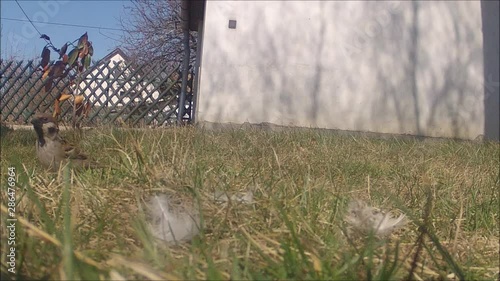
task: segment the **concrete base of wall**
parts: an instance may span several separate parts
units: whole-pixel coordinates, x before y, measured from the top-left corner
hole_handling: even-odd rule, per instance
[[[206,122],[198,122],[195,127],[205,130],[219,132],[230,130],[264,130],[278,132],[312,132],[329,133],[340,136],[364,137],[389,140],[392,139],[400,139],[424,141],[450,141],[450,138],[434,137],[419,136],[404,134],[392,134],[372,132],[356,131],[350,131],[334,129],[311,128],[301,127],[283,126],[265,122],[263,123],[253,124],[246,122],[241,124],[235,123],[220,123]],[[463,142],[471,142],[480,143],[484,141],[484,137],[482,135],[473,140],[459,139],[454,139],[452,140]]]

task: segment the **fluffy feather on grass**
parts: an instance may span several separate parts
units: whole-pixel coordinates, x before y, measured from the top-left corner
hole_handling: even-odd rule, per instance
[[[152,233],[155,238],[174,243],[189,241],[196,235],[199,233],[200,218],[199,213],[190,202],[186,202],[185,200],[176,200],[171,196],[165,194],[153,195],[146,205],[149,212],[149,219],[148,224]]]
[[[406,216],[403,214],[396,218],[389,213],[384,212],[368,205],[364,202],[359,200],[352,200],[348,206],[348,212],[346,216],[345,221],[356,230],[366,234],[367,233],[372,232],[378,236],[389,236],[393,231],[402,227],[407,223]]]
[[[214,192],[214,200],[219,203],[226,203],[230,201],[247,204],[252,204],[254,203],[253,196],[253,192],[252,190],[236,193],[230,196],[226,192],[219,190]]]

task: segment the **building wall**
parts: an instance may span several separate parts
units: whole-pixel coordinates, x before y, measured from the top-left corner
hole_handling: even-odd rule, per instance
[[[197,111],[197,122],[238,123],[256,123],[267,122],[283,125],[388,133],[421,135],[472,139],[484,134],[483,40],[481,29],[481,6],[479,1],[216,1],[208,0],[206,4],[200,83]],[[228,20],[237,20],[236,29],[228,29]]]

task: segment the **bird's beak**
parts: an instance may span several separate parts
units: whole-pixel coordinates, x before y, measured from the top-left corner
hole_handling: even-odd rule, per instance
[[[34,125],[40,124],[40,123],[39,119],[35,118],[33,118],[30,123]]]

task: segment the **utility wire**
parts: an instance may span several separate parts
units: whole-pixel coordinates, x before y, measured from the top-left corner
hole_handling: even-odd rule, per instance
[[[29,21],[34,27],[33,23],[47,24],[52,25],[64,26],[79,27],[96,29],[103,30],[122,31],[124,31],[125,33],[126,30],[115,28],[99,27],[95,26],[81,25],[72,24],[64,23],[57,23],[45,22],[26,20],[20,19],[16,19],[3,17],[2,20],[18,21],[23,22],[27,22]],[[40,35],[42,34],[37,30]]]
[[[41,37],[42,35],[40,31],[39,31],[28,16],[18,1],[19,0],[15,0],[15,1],[25,16],[31,24],[39,34]]]

